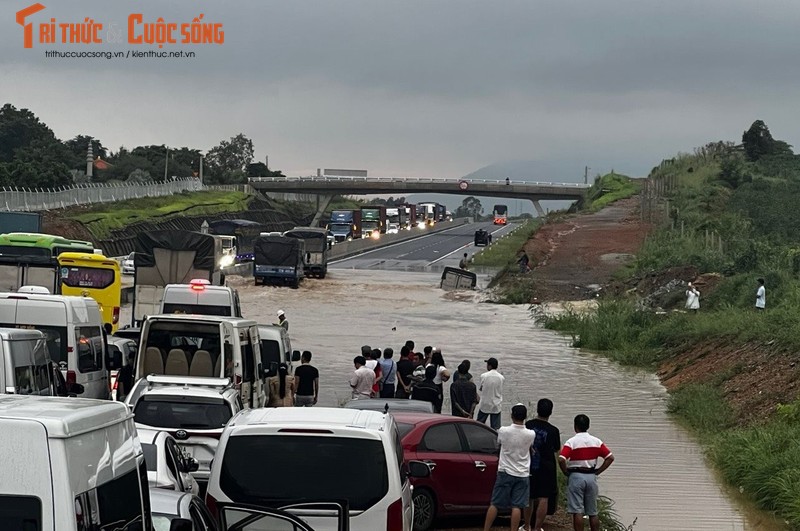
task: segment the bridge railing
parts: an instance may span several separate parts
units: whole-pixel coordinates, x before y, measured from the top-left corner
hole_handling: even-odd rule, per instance
[[[250,177],[248,182],[340,182],[347,183],[352,182],[399,183],[425,183],[458,184],[464,182],[468,184],[478,183],[483,184],[523,185],[532,186],[551,186],[581,189],[591,188],[591,185],[582,183],[564,183],[510,180],[500,179],[463,179],[443,178],[397,177],[320,176],[301,176],[297,177]]]

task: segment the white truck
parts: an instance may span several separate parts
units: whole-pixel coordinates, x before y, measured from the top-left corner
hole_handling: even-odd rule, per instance
[[[187,284],[167,284],[164,289],[159,314],[189,314],[212,315],[234,317],[242,317],[239,296],[236,289],[226,286],[215,286],[205,279],[193,279]]]

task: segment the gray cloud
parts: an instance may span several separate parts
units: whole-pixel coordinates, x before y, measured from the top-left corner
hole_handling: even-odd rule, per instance
[[[393,2],[372,0],[189,2],[77,0],[47,7],[47,16],[79,21],[85,16],[122,25],[128,12],[142,11],[147,19],[189,20],[203,11],[206,20],[224,22],[227,40],[223,46],[178,47],[198,54],[193,60],[56,60],[44,58],[43,47],[23,51],[21,29],[9,15],[0,21],[0,93],[5,101],[32,109],[64,139],[78,133],[93,133],[111,147],[152,143],[207,148],[242,131],[255,141],[259,158],[269,153],[272,165],[296,173],[310,173],[323,166],[362,167],[383,175],[458,176],[495,161],[514,159],[574,161],[574,167],[613,165],[617,170],[642,175],[663,158],[713,139],[737,139],[754,118],[764,119],[778,137],[793,143],[800,131],[793,114],[799,73],[791,66],[800,44],[800,4],[771,0],[758,1],[619,0],[558,2],[450,0]],[[12,13],[28,3],[1,1],[4,12]],[[100,45],[97,50],[128,50],[130,46]]]

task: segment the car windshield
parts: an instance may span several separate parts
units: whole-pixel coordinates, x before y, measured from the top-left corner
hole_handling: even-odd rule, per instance
[[[164,428],[199,429],[222,429],[233,414],[229,405],[222,400],[214,401],[210,400],[201,402],[181,400],[171,401],[167,398],[146,396],[137,403],[134,410],[135,422],[149,426]]]
[[[365,511],[383,498],[388,490],[388,471],[383,445],[381,440],[328,436],[290,435],[250,435],[229,437],[220,472],[220,487],[234,502],[256,504],[270,500],[329,499],[337,497],[349,500],[350,510]],[[358,456],[358,462],[369,466],[355,466],[353,461],[342,456]]]

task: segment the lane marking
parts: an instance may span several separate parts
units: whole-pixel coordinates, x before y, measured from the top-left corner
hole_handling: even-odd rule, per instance
[[[356,255],[328,262],[329,265],[353,259],[362,257],[365,255],[379,251],[389,249],[396,246],[405,244],[425,238],[441,234],[464,227],[471,224],[464,224],[454,227],[426,234],[413,238],[398,242],[385,246],[365,251]],[[407,255],[420,249],[416,249],[405,254]]]
[[[474,244],[474,240],[466,244],[451,252],[428,263],[429,266],[434,264],[460,251],[473,245]],[[493,235],[509,227],[507,224],[505,227],[502,227],[490,233]]]

